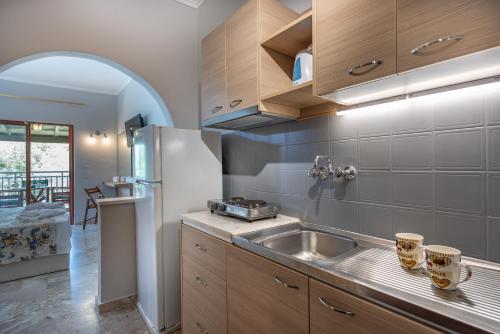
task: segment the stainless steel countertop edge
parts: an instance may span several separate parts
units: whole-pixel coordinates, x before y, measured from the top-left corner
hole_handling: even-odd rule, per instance
[[[431,300],[407,293],[401,290],[388,287],[333,269],[326,270],[295,258],[269,249],[251,242],[244,236],[255,235],[261,231],[259,231],[232,237],[232,241],[235,245],[272,261],[300,272],[308,276],[336,287],[410,318],[429,325],[441,331],[449,333],[494,333],[500,331],[492,322],[464,311],[449,315],[433,310],[439,310],[442,304]],[[387,240],[322,226],[301,223],[300,225],[311,226],[336,234],[352,238],[357,242],[361,249],[371,248],[394,249],[393,243]],[[500,266],[489,262],[464,257],[464,262],[480,267],[496,270],[500,270]],[[355,255],[351,251],[338,257],[339,260]],[[403,298],[406,294],[408,298]]]

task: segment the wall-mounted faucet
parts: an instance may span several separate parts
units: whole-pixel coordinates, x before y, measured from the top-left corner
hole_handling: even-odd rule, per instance
[[[354,179],[357,175],[356,169],[352,166],[341,167],[337,167],[334,169],[330,159],[328,156],[316,156],[314,162],[314,166],[308,172],[308,177],[318,178],[322,180],[326,180],[332,173],[338,178],[342,178],[346,181],[350,181]]]
[[[316,156],[315,160],[314,161],[314,167],[309,170],[308,175],[310,177],[317,178],[318,176],[321,180],[325,180],[330,176],[328,175],[333,174],[333,167],[330,158],[327,156]],[[323,164],[320,163],[323,162]]]

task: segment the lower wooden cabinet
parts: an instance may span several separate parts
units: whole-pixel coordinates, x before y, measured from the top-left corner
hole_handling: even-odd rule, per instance
[[[228,308],[228,332],[232,334],[278,333],[289,334],[309,333],[308,296],[308,277],[235,247],[229,247],[227,254],[227,286]]]
[[[181,252],[182,282],[182,334],[227,334],[227,306],[225,266],[226,258],[225,248],[231,245],[182,224],[182,248]]]
[[[439,333],[424,325],[404,317],[340,290],[320,282],[314,279],[309,279],[310,291],[310,312],[311,334],[357,333],[361,334],[365,333],[369,334],[378,333],[390,334],[391,333],[409,333],[415,334],[428,333]]]
[[[381,333],[385,334],[398,333],[440,333],[431,328],[350,294],[225,242],[219,240],[199,231],[182,225],[182,334],[308,334]]]

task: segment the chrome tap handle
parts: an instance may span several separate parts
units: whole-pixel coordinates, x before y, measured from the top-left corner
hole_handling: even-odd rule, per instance
[[[339,167],[335,168],[335,169],[334,173],[337,178],[341,178],[341,177],[346,181],[350,181],[354,180],[357,175],[357,170],[352,166],[347,166],[343,168]]]
[[[308,172],[308,176],[315,178],[319,177],[322,180],[326,180],[329,176],[329,175],[333,174],[333,169],[331,161],[329,157],[327,156],[316,156],[313,167]],[[320,160],[326,160],[326,164],[320,165]]]

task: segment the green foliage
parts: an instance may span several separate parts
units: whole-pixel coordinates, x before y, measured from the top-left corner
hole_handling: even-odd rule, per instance
[[[26,172],[25,153],[24,145],[15,145],[8,148],[4,147],[0,155],[0,171],[7,171]],[[47,152],[49,148],[47,143],[42,143],[35,152],[32,153],[32,158],[31,163],[33,169],[40,168],[43,162],[44,153],[48,153]]]

